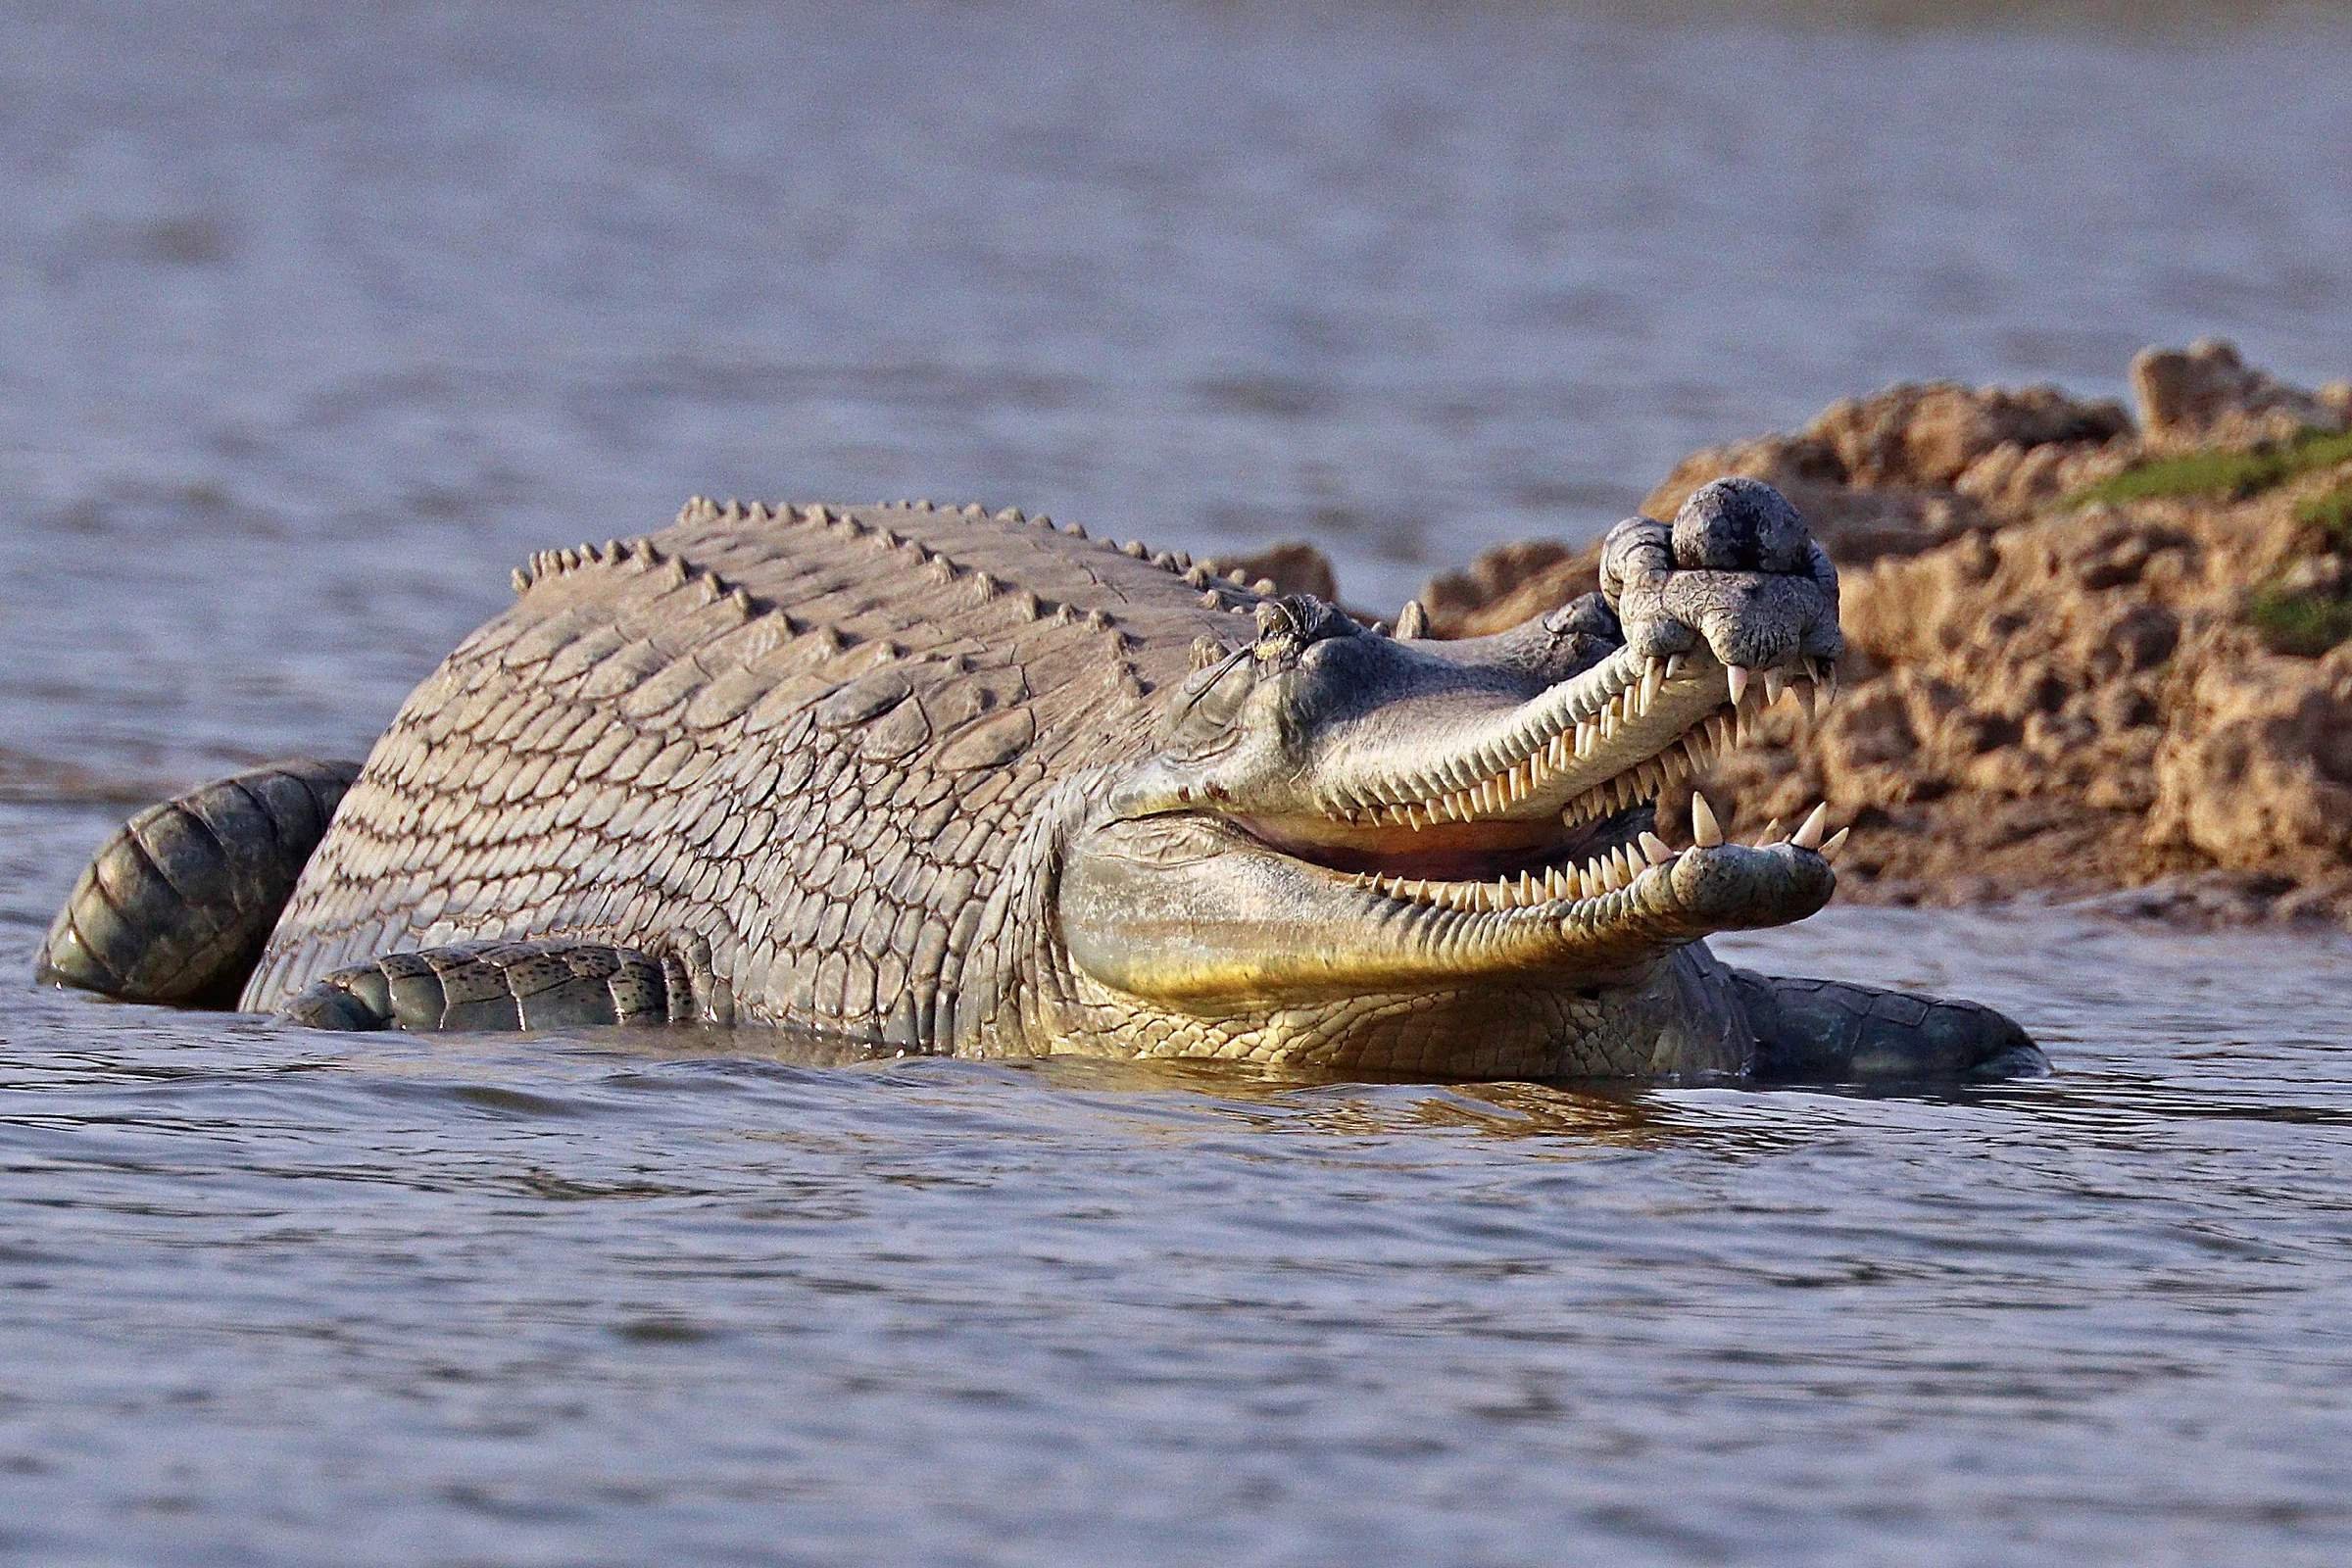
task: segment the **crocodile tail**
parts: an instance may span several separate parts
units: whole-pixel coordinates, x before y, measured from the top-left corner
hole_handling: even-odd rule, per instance
[[[53,923],[35,963],[36,978],[43,983],[97,992],[123,1000],[230,1007],[303,870],[361,764],[300,759],[276,762],[205,785],[138,812],[100,847]]]

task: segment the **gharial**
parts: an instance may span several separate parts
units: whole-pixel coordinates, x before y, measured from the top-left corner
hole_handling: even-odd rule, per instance
[[[1821,908],[1835,885],[1823,811],[1753,846],[1727,842],[1702,796],[1680,851],[1656,834],[1656,799],[1737,739],[1758,704],[1832,696],[1840,642],[1836,570],[1779,492],[1737,478],[1699,490],[1669,524],[1634,517],[1606,538],[1600,591],[1492,638],[1433,641],[1410,604],[1394,627],[1009,510],[690,504],[651,537],[539,554],[515,578],[517,601],[466,639],[408,700],[364,765],[294,761],[249,771],[143,811],[100,850],[47,937],[40,976],[124,998],[244,1007],[336,1028],[488,1029],[680,1021],[799,1026],[886,1051],[1232,1058],[1361,1073],[1787,1079],[1985,1075],[2036,1068],[2042,1057],[2018,1024],[1985,1006],[1728,968],[1699,940],[1710,932],[1786,924]]]

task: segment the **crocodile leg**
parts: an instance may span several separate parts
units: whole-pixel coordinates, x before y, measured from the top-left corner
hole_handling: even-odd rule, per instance
[[[1757,1042],[1756,1075],[1760,1080],[1783,1082],[1885,1082],[2004,1078],[2045,1071],[2048,1060],[2017,1023],[1990,1007],[1970,1002],[1925,997],[1819,979],[1771,977],[1734,968],[1731,973]]]
[[[95,991],[125,1000],[230,1007],[334,811],[361,768],[358,762],[299,759],[274,762],[198,788],[138,812],[96,852],[52,926],[36,961],[36,978],[44,983]]]
[[[713,983],[704,954],[656,956],[626,947],[562,940],[471,943],[393,954],[328,974],[287,1004],[279,1016],[313,1027],[358,1030],[512,1030],[597,1025],[731,1021],[731,1006],[724,987]]]

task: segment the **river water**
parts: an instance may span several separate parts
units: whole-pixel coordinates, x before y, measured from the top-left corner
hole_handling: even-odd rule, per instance
[[[82,856],[134,800],[285,751],[355,755],[534,547],[643,529],[692,492],[1012,502],[1200,551],[1309,536],[1376,605],[1493,541],[1602,528],[1691,446],[1800,421],[1831,398],[1924,374],[2116,390],[2132,349],[2217,331],[2299,380],[2352,372],[2352,33],[2288,8],[2230,27],[1882,5],[1864,26],[1823,9],[1209,6],[931,7],[6,7],[0,106],[0,973],[20,974]],[[1298,1083],[1093,1065],[826,1064],[766,1039],[351,1040],[0,988],[0,1559],[62,1563],[767,1562],[2341,1561],[2352,1551],[2350,944],[2272,933],[2204,937],[2023,906],[1969,914],[1846,910],[1725,948],[1766,967],[1960,991],[2013,1010],[2051,1046],[2054,1077],[1960,1094],[1892,1096]]]

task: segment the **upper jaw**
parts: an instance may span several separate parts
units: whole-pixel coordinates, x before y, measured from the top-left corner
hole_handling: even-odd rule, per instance
[[[1348,876],[1375,895],[1460,913],[1493,913],[1603,900],[1671,861],[1677,854],[1655,835],[1650,808],[1660,796],[1739,742],[1767,706],[1793,699],[1810,713],[1835,688],[1834,667],[1812,659],[1762,672],[1721,664],[1709,653],[1644,657],[1620,648],[1590,668],[1513,704],[1494,692],[1457,694],[1450,702],[1469,716],[1436,723],[1424,716],[1396,739],[1327,748],[1294,778],[1259,757],[1233,769],[1235,778],[1275,777],[1273,789],[1221,783],[1218,775],[1152,763],[1113,794],[1112,818],[1202,811],[1233,826],[1255,849]],[[1818,811],[1797,833],[1778,840],[1807,851],[1835,848]],[[1702,800],[1696,849],[1724,842]]]
[[[1474,721],[1451,734],[1427,734],[1375,766],[1355,766],[1342,777],[1314,781],[1318,810],[1338,821],[1424,829],[1447,823],[1589,821],[1657,796],[1744,738],[1744,724],[1766,707],[1791,696],[1810,714],[1835,688],[1834,665],[1807,658],[1769,671],[1723,665],[1704,653],[1644,657],[1623,649],[1507,712]]]

